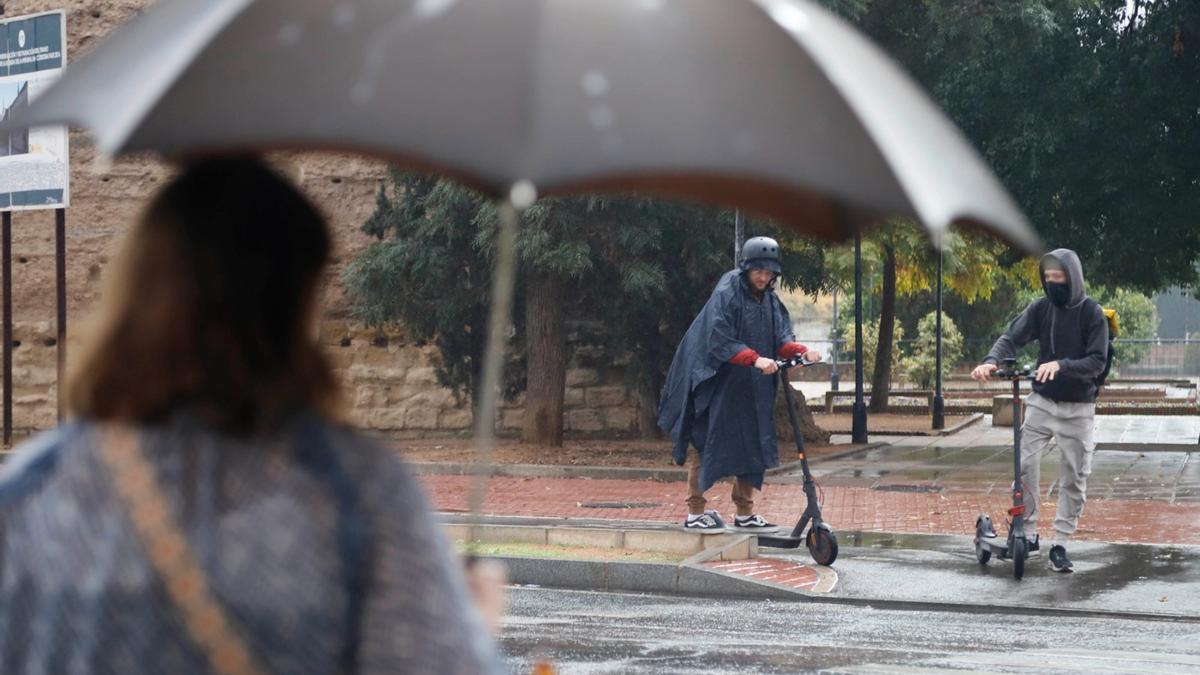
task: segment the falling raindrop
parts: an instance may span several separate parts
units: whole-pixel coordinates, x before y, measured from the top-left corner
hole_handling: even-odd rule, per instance
[[[601,97],[607,94],[609,90],[609,82],[607,77],[603,72],[596,70],[592,70],[585,73],[581,79],[581,85],[585,93],[591,97]]]
[[[280,28],[277,37],[278,43],[283,46],[292,46],[298,43],[303,34],[303,29],[299,23],[295,22],[289,22]]]

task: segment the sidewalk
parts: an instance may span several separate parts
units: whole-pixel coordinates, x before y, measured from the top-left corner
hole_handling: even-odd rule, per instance
[[[685,512],[685,484],[640,480],[491,477],[483,515],[634,520],[658,523],[680,522]],[[823,516],[838,530],[931,534],[972,534],[976,517],[985,512],[1000,521],[1011,502],[1005,493],[948,489],[935,493],[861,487],[824,486]],[[1089,500],[1076,535],[1079,540],[1118,543],[1200,544],[1200,501],[1173,504],[1157,500],[1108,497]],[[760,497],[757,510],[774,523],[791,526],[804,508],[804,497],[800,485],[768,485]],[[470,477],[428,475],[421,477],[437,511],[466,513]],[[709,494],[710,506],[728,514],[733,511],[726,484],[718,484]],[[1054,503],[1046,500],[1042,513],[1054,514]]]
[[[895,439],[891,444],[847,456],[813,460],[812,468],[821,491],[823,515],[836,530],[922,534],[972,534],[976,517],[984,512],[1000,523],[1011,503],[1011,429],[992,428],[987,420],[952,437],[916,437]],[[1085,541],[1200,545],[1200,455],[1200,450],[1160,452],[1097,450],[1087,504],[1075,538]],[[551,477],[544,475],[490,477],[484,515],[536,517],[635,520],[658,524],[679,522],[686,511],[683,480]],[[771,521],[790,528],[805,506],[798,469],[768,478],[756,509]],[[468,508],[469,475],[421,475],[436,510],[463,513]],[[1053,451],[1043,460],[1042,529],[1048,535],[1055,508],[1058,453]],[[710,507],[727,514],[733,511],[728,484],[720,483],[709,492]]]

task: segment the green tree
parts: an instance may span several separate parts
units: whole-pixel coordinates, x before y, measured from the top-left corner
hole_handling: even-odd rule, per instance
[[[873,412],[887,411],[893,367],[897,362],[899,330],[896,307],[900,298],[927,293],[936,283],[936,257],[920,227],[900,220],[874,233],[864,241],[864,276],[878,279],[878,325],[873,330],[876,337],[873,343],[864,336],[864,351],[870,347],[874,353],[870,359],[864,357],[864,369],[871,372],[871,399],[869,410]],[[996,261],[1001,245],[983,236],[954,232],[949,235],[947,251],[942,262],[945,289],[970,303],[989,299],[997,287],[1009,278],[1020,274],[1020,267],[1003,267]],[[827,256],[827,266],[835,283],[844,288],[852,287],[853,269],[853,252],[847,249]],[[853,335],[852,325],[847,335]]]
[[[1118,371],[1122,364],[1130,365],[1138,362],[1148,351],[1149,345],[1142,343],[1134,343],[1127,340],[1146,340],[1154,337],[1157,324],[1156,310],[1153,301],[1142,293],[1126,289],[1111,289],[1102,287],[1090,289],[1089,293],[1104,307],[1116,310],[1119,317],[1120,333],[1114,345],[1115,355],[1113,369]]]
[[[920,388],[929,389],[933,387],[936,371],[936,312],[931,312],[918,321],[918,335],[911,355],[901,360],[901,371]],[[963,339],[954,322],[943,311],[942,320],[942,360],[943,364],[942,375],[947,375],[952,365],[962,357]]]
[[[1192,286],[1199,280],[1196,263],[1200,258],[1200,130],[1196,115],[1200,101],[1200,3],[1187,0],[826,0],[825,4],[857,24],[912,73],[972,141],[1052,247],[1066,246],[1079,252],[1097,283],[1149,292],[1171,285]]]
[[[561,445],[567,352],[566,321],[587,318],[603,328],[594,339],[605,363],[625,363],[643,412],[638,427],[645,436],[657,435],[654,410],[665,373],[676,345],[721,274],[732,267],[732,214],[696,206],[625,196],[541,200],[526,212],[517,242],[519,263],[514,332],[506,375],[506,395],[526,391],[522,439],[549,446]],[[476,399],[490,291],[492,241],[496,230],[496,212],[490,203],[455,183],[406,172],[393,172],[389,184],[380,189],[375,212],[362,228],[378,239],[347,271],[347,283],[359,306],[359,316],[371,322],[401,321],[417,339],[432,341],[444,355],[437,369],[440,383]],[[784,281],[791,286],[815,292],[822,277],[822,248],[752,221],[747,231],[778,235],[784,248]],[[804,408],[808,428],[816,429]]]

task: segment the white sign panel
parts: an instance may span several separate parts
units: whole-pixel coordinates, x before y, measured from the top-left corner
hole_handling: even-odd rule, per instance
[[[37,128],[0,134],[0,211],[64,208],[69,204],[69,164],[67,128],[61,126]],[[26,106],[60,76],[66,63],[66,36],[64,12],[54,12],[9,18],[0,21],[0,119],[8,120],[14,111]]]

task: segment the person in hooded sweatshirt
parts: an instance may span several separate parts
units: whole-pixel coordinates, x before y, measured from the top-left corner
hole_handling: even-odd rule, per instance
[[[1037,531],[1040,484],[1040,459],[1054,440],[1061,451],[1057,513],[1053,522],[1054,536],[1048,557],[1052,568],[1061,573],[1074,571],[1065,546],[1075,530],[1086,500],[1086,488],[1095,446],[1093,438],[1095,403],[1107,359],[1108,323],[1100,305],[1086,295],[1081,263],[1075,251],[1059,248],[1042,257],[1040,267],[1045,295],[1026,308],[1010,325],[972,375],[976,380],[987,381],[1003,359],[1015,358],[1018,349],[1037,339],[1040,353],[1032,393],[1026,398],[1026,412],[1022,430],[1022,480],[1030,552],[1040,550]]]
[[[736,507],[734,529],[745,531],[771,531],[778,528],[754,512],[755,490],[761,490],[765,471],[780,464],[774,421],[777,364],[774,359],[804,355],[810,361],[820,361],[820,355],[795,342],[790,316],[773,289],[781,271],[778,242],[768,237],[754,237],[743,245],[741,266],[724,274],[677,349],[663,388],[658,423],[674,440],[673,459],[679,465],[688,464],[688,515],[684,523],[685,530],[707,532],[724,531],[724,521],[716,510],[706,510],[705,492],[719,479],[733,475],[732,500]]]

